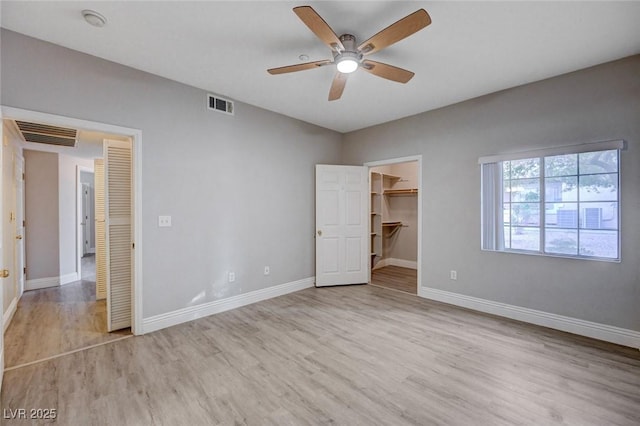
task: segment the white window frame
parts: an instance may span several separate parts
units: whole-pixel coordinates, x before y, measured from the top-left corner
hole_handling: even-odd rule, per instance
[[[627,143],[623,140],[612,140],[536,150],[480,157],[478,162],[481,166],[481,250],[505,253],[512,253],[551,257],[555,257],[612,262],[622,262],[621,246],[622,225],[621,218],[621,160],[620,151],[626,150]],[[547,202],[545,188],[544,157],[602,151],[618,150],[618,171],[617,210],[618,218],[617,225],[617,258],[611,258],[583,255],[578,251],[577,255],[545,252],[545,210]],[[504,227],[502,193],[503,189],[502,162],[507,161],[540,158],[540,189],[540,206],[539,221],[540,243],[538,250],[529,250],[505,248],[503,232]],[[581,229],[579,223],[577,230],[579,235]]]

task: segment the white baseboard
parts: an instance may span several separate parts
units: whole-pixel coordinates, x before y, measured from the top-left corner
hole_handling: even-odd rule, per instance
[[[386,258],[378,261],[373,269],[376,269],[388,266],[395,266],[418,270],[417,264],[417,261],[413,261],[401,259],[393,258]]]
[[[63,285],[78,281],[80,279],[77,272],[73,272],[75,273],[72,273],[60,276],[60,285]]]
[[[26,280],[25,285],[25,290],[35,290],[50,287],[60,286],[60,277],[48,277],[46,278],[34,279],[30,280]]]
[[[142,333],[147,333],[222,312],[283,295],[308,288],[314,287],[315,277],[308,278],[242,294],[228,298],[189,307],[143,319]]]
[[[395,266],[412,269],[416,270],[418,269],[417,265],[417,261],[413,261],[402,259],[393,258],[389,258],[388,261],[390,266]]]
[[[640,348],[640,332],[555,314],[478,298],[445,291],[426,287],[419,287],[419,293],[421,297],[500,316],[588,337],[634,348]]]
[[[18,298],[17,297],[12,300],[12,301],[3,315],[3,334],[7,329],[16,311],[18,302]]]

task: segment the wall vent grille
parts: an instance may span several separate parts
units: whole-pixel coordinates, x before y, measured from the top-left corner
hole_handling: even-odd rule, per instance
[[[212,110],[230,115],[234,115],[234,102],[230,100],[213,95],[209,94],[208,99],[207,107]]]
[[[26,142],[31,142],[48,144],[61,146],[76,147],[77,130],[73,129],[35,123],[20,121],[15,120],[15,123]]]

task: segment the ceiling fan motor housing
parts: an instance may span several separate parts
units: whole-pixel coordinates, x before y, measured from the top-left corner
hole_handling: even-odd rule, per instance
[[[339,38],[342,43],[345,49],[334,52],[334,61],[337,65],[344,61],[355,61],[358,65],[362,62],[363,56],[358,50],[356,46],[356,40],[355,36],[348,34],[342,34]],[[358,67],[355,64],[353,70]]]

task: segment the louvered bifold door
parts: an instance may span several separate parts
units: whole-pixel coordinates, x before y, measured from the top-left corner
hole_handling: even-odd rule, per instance
[[[131,326],[132,278],[132,195],[132,162],[130,142],[105,140],[104,147],[105,175],[105,202],[107,262],[106,274],[107,278],[107,308],[108,330],[113,331]]]
[[[96,265],[96,299],[101,300],[106,299],[107,295],[106,286],[106,246],[105,223],[105,186],[104,163],[102,159],[96,159],[94,162],[94,180],[95,202],[95,242],[96,253],[95,257]]]

